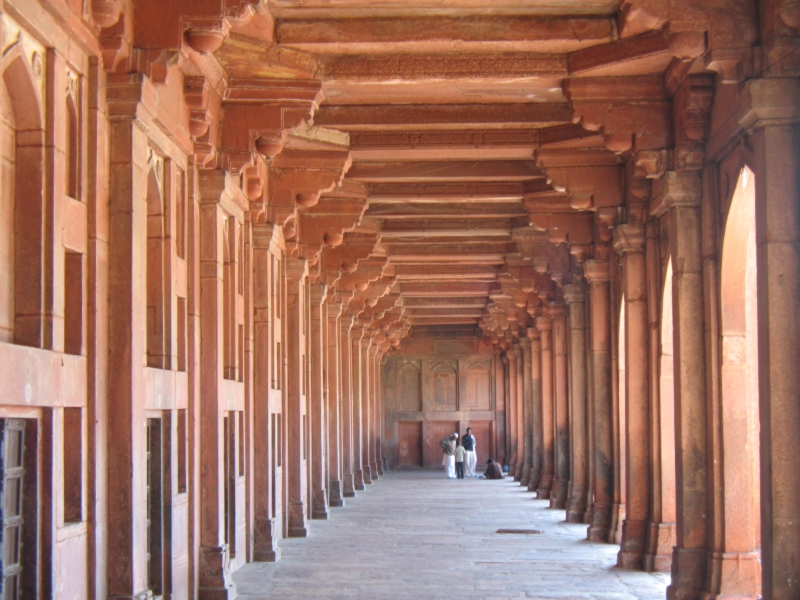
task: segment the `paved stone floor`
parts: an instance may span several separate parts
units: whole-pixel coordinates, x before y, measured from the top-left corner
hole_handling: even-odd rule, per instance
[[[268,599],[329,598],[440,600],[529,598],[569,600],[576,599],[664,599],[670,575],[626,571],[614,567],[618,546],[585,542],[586,526],[564,523],[565,511],[546,509],[547,501],[536,500],[512,481],[446,480],[441,472],[390,472],[352,499],[346,499],[346,507],[333,509],[328,521],[312,521],[310,538],[285,540],[281,543],[283,558],[277,563],[248,564],[233,576],[242,600]],[[542,534],[497,534],[500,529],[540,529]]]

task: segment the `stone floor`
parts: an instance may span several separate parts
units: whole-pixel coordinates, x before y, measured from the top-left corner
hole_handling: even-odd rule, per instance
[[[586,526],[564,523],[564,511],[546,509],[547,502],[536,500],[512,481],[446,480],[441,472],[391,472],[332,512],[329,521],[312,521],[310,538],[284,540],[281,544],[284,558],[276,564],[248,564],[234,575],[240,599],[355,598],[371,600],[407,599],[423,600],[535,598],[544,599],[664,599],[670,575],[625,571],[614,567],[618,546],[585,542]],[[497,529],[538,529],[542,534],[497,534]]]

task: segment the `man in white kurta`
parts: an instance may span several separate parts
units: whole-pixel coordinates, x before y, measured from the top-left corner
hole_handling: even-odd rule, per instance
[[[466,434],[462,439],[463,446],[465,450],[465,473],[466,477],[477,477],[475,471],[477,459],[476,456],[476,442],[475,438],[472,434],[472,430],[468,427],[466,431]]]
[[[446,476],[449,478],[456,478],[455,469],[455,451],[457,443],[458,435],[459,434],[455,433],[450,436],[441,440],[440,444],[443,450],[443,464],[445,467]]]

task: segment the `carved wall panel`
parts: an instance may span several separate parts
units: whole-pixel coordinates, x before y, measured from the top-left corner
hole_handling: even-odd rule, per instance
[[[397,384],[396,388],[397,392],[398,408],[401,411],[422,411],[421,386],[421,376],[420,371],[417,366],[412,363],[406,363],[400,370],[397,377]]]
[[[489,362],[480,361],[471,363],[468,368],[467,379],[467,407],[470,409],[483,410],[491,410],[491,371]]]
[[[443,362],[433,366],[431,374],[433,395],[433,408],[439,410],[457,410],[458,406],[458,377],[456,369],[449,363]]]

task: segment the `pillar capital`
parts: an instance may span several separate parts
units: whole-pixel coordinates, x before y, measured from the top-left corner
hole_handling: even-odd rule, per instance
[[[307,273],[307,261],[302,258],[297,258],[287,257],[285,260],[285,271],[287,279],[298,280],[303,278]]]
[[[584,263],[584,274],[586,279],[590,284],[607,282],[610,278],[609,260],[589,260]]]
[[[568,304],[585,302],[586,285],[582,282],[575,282],[577,283],[565,284],[564,287],[564,299]]]
[[[526,335],[528,339],[535,342],[535,341],[539,340],[540,336],[540,334],[536,327],[529,327],[526,331]]]
[[[323,302],[327,294],[327,286],[324,284],[312,284],[308,287],[310,288],[310,299],[313,304],[319,304]]]
[[[620,224],[615,228],[613,237],[615,250],[620,253],[637,252],[643,252],[646,241],[646,236],[645,225],[641,223]]]
[[[653,201],[655,205],[662,204],[667,211],[680,206],[699,207],[702,200],[702,181],[700,171],[667,171],[659,182],[659,188]]]
[[[564,303],[560,302],[554,302],[550,304],[548,311],[551,319],[563,319],[566,317],[567,313],[566,307]]]
[[[552,328],[552,321],[551,317],[536,317],[535,324],[536,328],[539,332],[546,331],[550,331]]]
[[[746,82],[743,97],[744,111],[738,122],[743,128],[749,131],[767,126],[792,124],[800,122],[800,81],[796,78],[767,78],[765,79],[756,79]]]
[[[519,340],[519,344],[523,350],[523,351],[527,350],[530,350],[531,344],[531,340],[526,337]]]
[[[516,357],[518,354],[518,350],[517,352],[516,347],[515,347],[506,351],[505,355],[507,359],[517,358]]]

